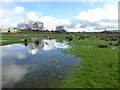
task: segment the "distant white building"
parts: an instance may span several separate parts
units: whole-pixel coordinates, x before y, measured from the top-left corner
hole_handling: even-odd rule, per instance
[[[11,28],[0,28],[0,33],[6,33],[10,32],[11,33],[15,33],[19,32],[19,30]]]

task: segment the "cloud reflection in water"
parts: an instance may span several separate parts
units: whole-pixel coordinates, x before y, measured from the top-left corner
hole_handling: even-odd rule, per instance
[[[21,50],[25,50],[25,52],[28,48],[28,52],[32,54],[36,54],[39,49],[45,50],[46,51],[55,49],[60,48],[68,48],[69,46],[66,41],[58,40],[45,40],[37,39],[37,40],[35,39],[32,43],[28,43],[24,45],[20,44],[15,44],[4,46],[2,46],[2,50],[3,50],[2,54],[2,58],[3,56],[5,61],[6,58],[5,57],[9,58],[10,62],[3,61],[2,66],[3,64],[3,74],[2,72],[3,78],[2,77],[3,81],[3,88],[4,86],[7,87],[14,87],[12,86],[16,84],[15,83],[23,79],[25,75],[29,72],[28,68],[30,67],[28,66],[23,66],[16,63],[16,62],[18,60],[16,59],[24,59],[28,58],[25,56],[28,55],[24,52],[21,52]],[[11,60],[13,61],[12,63]],[[16,60],[16,61],[15,61],[12,60]]]
[[[52,40],[38,40],[38,42],[36,45],[35,41],[31,43],[28,43],[27,45],[28,49],[28,53],[29,52],[32,54],[36,54],[38,50],[38,49],[47,50],[52,50],[58,48],[66,48],[70,47],[69,44],[68,46],[66,41],[58,40],[54,40],[56,39]]]
[[[51,76],[51,74],[56,73],[57,76],[59,76],[60,74],[62,80],[65,74],[62,74],[62,71],[68,71],[69,68],[73,68],[75,64],[79,62],[79,60],[77,59],[73,59],[73,56],[69,55],[66,55],[57,48],[61,48],[65,49],[70,47],[67,43],[66,41],[58,40],[51,40],[43,39],[45,40],[37,39],[33,41],[33,42],[25,44],[14,44],[6,46],[2,46],[3,52],[2,54],[3,60],[2,64],[3,66],[3,87],[7,88],[14,87],[21,87],[25,85],[28,87],[36,86],[36,84],[40,83],[41,87],[45,85],[45,87],[49,87],[49,85],[53,85],[56,84],[57,86],[58,82],[56,81],[56,82],[52,79],[47,79],[49,78],[53,78],[56,80],[57,80],[61,79],[57,77],[55,76]],[[54,63],[51,61],[53,60],[56,59],[57,61],[58,62]],[[32,54],[37,54],[35,55],[30,55]],[[48,65],[48,64],[52,64],[53,65]],[[48,82],[50,82],[49,84],[48,86]],[[25,59],[23,60],[20,59]],[[31,84],[30,86],[28,85]],[[40,53],[37,53],[38,52]]]
[[[8,63],[3,63],[3,68],[2,72],[3,70],[2,74],[3,78],[2,76],[3,82],[2,83],[4,88],[4,85],[7,85],[8,87],[14,85],[14,83],[22,79],[27,72],[28,74],[28,72],[27,68],[23,67],[23,66],[12,63],[6,64]]]

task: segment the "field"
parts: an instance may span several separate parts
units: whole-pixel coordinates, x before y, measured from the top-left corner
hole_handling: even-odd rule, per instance
[[[58,86],[61,88],[118,88],[118,49],[119,43],[117,34],[110,34],[100,33],[102,34],[94,33],[72,33],[68,34],[50,33],[11,33],[9,34],[2,34],[2,36],[1,40],[3,40],[2,44],[0,45],[6,45],[16,43],[24,43],[24,39],[35,37],[46,37],[58,39],[62,40],[66,40],[70,43],[67,43],[72,46],[72,48],[62,51],[65,52],[65,53],[75,55],[75,58],[80,58],[82,59],[79,65],[76,65],[76,68],[71,70],[75,71],[69,76],[71,77],[67,77],[66,80],[61,81],[61,84]]]

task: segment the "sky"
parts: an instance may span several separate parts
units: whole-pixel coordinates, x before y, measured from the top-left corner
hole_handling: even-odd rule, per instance
[[[44,23],[44,27],[45,29],[54,30],[56,26],[63,25],[67,31],[75,32],[88,31],[101,31],[106,29],[109,30],[113,30],[117,29],[118,25],[118,3],[116,2],[2,2],[1,5],[3,7],[0,7],[0,26],[1,28],[6,27],[17,27],[17,24],[22,23],[26,23],[30,20],[35,21],[40,21]]]

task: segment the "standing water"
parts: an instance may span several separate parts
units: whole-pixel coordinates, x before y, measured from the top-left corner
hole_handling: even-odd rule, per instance
[[[5,46],[1,46],[2,48],[2,84],[3,88],[57,88],[62,80],[64,80],[71,74],[71,70],[69,69],[75,68],[76,65],[79,64],[80,60],[79,58],[72,58],[75,56],[68,54],[64,53],[62,50],[70,48],[66,41],[51,39],[52,40],[42,39],[35,39],[35,38],[31,40],[34,42],[22,44],[13,44]]]

